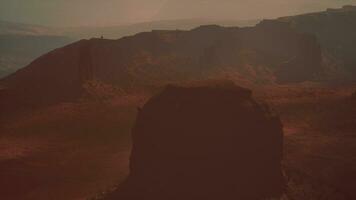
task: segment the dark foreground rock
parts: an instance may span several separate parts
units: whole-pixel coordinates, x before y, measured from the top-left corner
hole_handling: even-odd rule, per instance
[[[354,92],[351,96],[352,99],[355,100],[356,100],[356,92]]]
[[[271,114],[266,106],[261,106],[252,99],[250,90],[244,89],[232,84],[224,84],[219,86],[200,86],[188,87],[168,86],[163,92],[149,100],[140,112],[133,130],[133,146],[130,164],[130,174],[126,182],[121,185],[108,199],[133,200],[168,200],[245,199],[261,199],[280,196],[284,188],[284,181],[281,168],[283,135],[280,119]]]

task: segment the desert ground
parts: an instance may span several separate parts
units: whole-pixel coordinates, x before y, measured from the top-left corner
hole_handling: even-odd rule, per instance
[[[114,188],[125,179],[129,171],[130,141],[130,131],[135,119],[137,108],[143,104],[152,94],[143,93],[119,94],[109,99],[101,100],[93,98],[83,99],[70,103],[63,103],[11,116],[0,123],[0,193],[3,200],[76,200],[99,199],[102,194]],[[327,85],[314,83],[263,86],[251,88],[256,99],[269,105],[271,109],[279,115],[284,126],[284,157],[283,166],[288,185],[284,199],[355,199],[356,152],[354,148],[356,144],[355,129],[356,109],[356,100],[351,97],[356,90],[356,86],[352,84]]]

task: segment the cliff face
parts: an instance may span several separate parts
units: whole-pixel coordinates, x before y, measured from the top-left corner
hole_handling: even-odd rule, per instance
[[[337,9],[329,9],[323,12],[299,15],[297,16],[285,17],[278,19],[281,21],[290,23],[292,27],[299,31],[315,35],[329,58],[334,60],[345,73],[351,77],[355,77],[356,71],[356,59],[355,55],[356,49],[356,6],[344,6],[343,8]]]
[[[312,79],[321,69],[321,54],[319,46],[316,40],[313,36],[296,32],[284,23],[276,21],[263,21],[255,27],[241,28],[226,28],[218,26],[204,26],[188,31],[155,31],[143,33],[117,40],[105,40],[101,39],[83,40],[51,52],[39,58],[25,68],[7,78],[0,83],[8,88],[36,95],[45,94],[49,97],[66,96],[72,96],[80,91],[83,81],[94,79],[126,88],[153,84],[158,85],[171,81],[177,81],[208,78],[230,74],[238,74],[231,78],[242,79],[249,82],[299,82]]]
[[[190,200],[217,199],[262,199],[281,196],[284,186],[284,182],[281,170],[282,151],[283,141],[282,126],[278,118],[272,115],[267,108],[256,103],[251,96],[251,91],[241,88],[229,83],[224,85],[184,87],[169,86],[160,94],[149,100],[139,113],[133,131],[133,146],[130,163],[130,176],[109,199],[136,200],[140,199],[155,200],[171,199],[175,200],[186,199]]]

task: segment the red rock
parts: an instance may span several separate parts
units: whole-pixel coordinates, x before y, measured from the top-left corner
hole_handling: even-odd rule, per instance
[[[321,71],[321,51],[315,37],[297,32],[286,23],[275,21],[264,21],[254,27],[239,28],[235,27],[204,26],[188,31],[155,31],[143,33],[117,40],[93,39],[80,41],[46,54],[36,60],[28,66],[5,79],[0,81],[0,85],[25,95],[24,98],[36,98],[40,101],[62,101],[80,96],[83,92],[82,87],[83,82],[93,79],[104,83],[111,84],[124,89],[150,85],[164,84],[168,82],[201,79],[217,76],[222,73],[233,72],[251,82],[262,82],[266,80],[275,80],[280,83],[293,82],[300,82],[313,79],[314,75]]]
[[[184,200],[249,199],[261,199],[280,196],[284,188],[284,182],[281,168],[283,136],[281,123],[278,117],[272,115],[267,108],[260,105],[251,97],[251,91],[231,84],[219,86],[184,87],[169,86],[161,93],[149,100],[139,112],[136,123],[133,129],[133,146],[130,164],[130,175],[125,183],[121,185],[117,191],[110,195],[106,199],[155,200]]]

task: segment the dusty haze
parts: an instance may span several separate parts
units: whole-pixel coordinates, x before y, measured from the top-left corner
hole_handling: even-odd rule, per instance
[[[0,0],[0,20],[4,20],[35,24],[57,26],[104,26],[124,24],[147,21],[167,20],[172,19],[202,18],[225,19],[249,19],[272,18],[281,16],[290,15],[323,10],[329,7],[339,7],[346,4],[356,4],[356,0],[149,0],[48,0]]]

